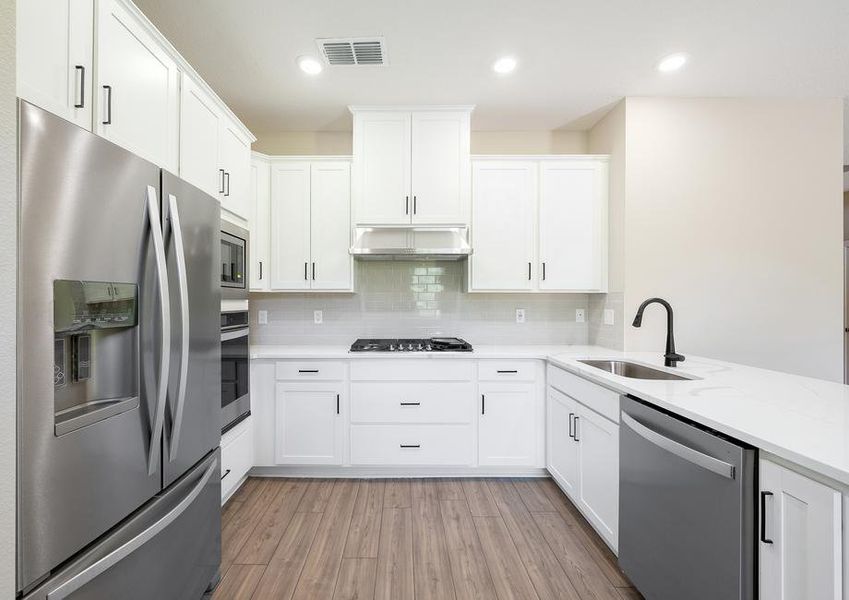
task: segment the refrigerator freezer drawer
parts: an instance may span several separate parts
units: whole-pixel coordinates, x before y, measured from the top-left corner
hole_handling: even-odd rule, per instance
[[[208,586],[217,576],[221,553],[220,507],[220,452],[217,448],[185,476],[153,500],[125,523],[36,589],[24,596],[24,600],[101,600],[105,598],[120,598],[124,600],[180,600],[201,597]]]

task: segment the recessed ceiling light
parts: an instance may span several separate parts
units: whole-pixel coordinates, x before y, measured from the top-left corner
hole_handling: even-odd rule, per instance
[[[498,74],[507,74],[512,72],[517,66],[517,62],[515,58],[508,56],[504,57],[497,59],[491,68]]]
[[[297,58],[297,63],[301,70],[308,74],[313,75],[320,73],[323,69],[321,62],[310,56],[301,56]]]
[[[688,59],[687,55],[682,53],[677,53],[664,57],[657,65],[657,70],[661,72],[673,72],[678,70],[684,66]]]

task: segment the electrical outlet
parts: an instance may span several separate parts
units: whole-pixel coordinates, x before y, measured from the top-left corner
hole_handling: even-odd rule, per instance
[[[584,323],[585,321],[585,309],[581,308],[580,309],[576,309],[575,315],[575,319],[577,323]]]
[[[525,321],[525,309],[519,308],[517,308],[515,313],[516,323],[524,323]]]
[[[323,322],[323,311],[321,310],[315,310],[314,313],[314,323],[317,324],[322,324]]]
[[[603,325],[614,325],[614,309],[604,309],[603,314]]]
[[[258,322],[260,325],[264,325],[268,324],[268,311],[266,310],[259,310],[258,313]]]

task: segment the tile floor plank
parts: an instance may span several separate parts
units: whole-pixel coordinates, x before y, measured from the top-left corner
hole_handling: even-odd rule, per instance
[[[297,508],[297,512],[311,512],[322,513],[326,508],[330,497],[333,491],[334,483],[334,479],[311,479],[304,495],[301,502]]]
[[[341,564],[333,600],[372,600],[374,596],[377,558],[343,558]]]
[[[252,533],[243,546],[233,563],[240,564],[268,564],[308,486],[308,482],[301,479],[293,479],[282,482],[282,487],[258,522]]]
[[[458,600],[476,599],[483,600],[491,600],[496,597],[495,590],[483,553],[475,526],[467,504],[465,500],[440,500],[440,507],[456,596]]]
[[[412,518],[413,564],[416,600],[451,600],[455,598],[454,586],[447,548],[444,528],[441,516],[436,484],[434,480],[413,480],[412,485]]]
[[[354,509],[343,556],[354,558],[377,558],[385,489],[385,482],[381,480],[365,480],[360,482],[360,487]]]
[[[288,600],[292,597],[322,517],[322,513],[295,513],[292,518],[261,579],[254,596],[258,600]]]
[[[374,600],[412,600],[414,595],[412,539],[411,508],[384,508],[383,513],[380,534],[380,549],[378,559]]]
[[[487,564],[499,600],[537,600],[537,595],[520,558],[508,530],[501,517],[477,517],[473,518]]]
[[[215,590],[211,600],[250,600],[265,570],[265,565],[232,565]]]
[[[476,517],[493,516],[499,516],[499,512],[495,502],[485,480],[481,479],[464,479],[462,485],[472,516]]]
[[[384,504],[384,508],[411,508],[411,486],[410,479],[391,479],[386,481],[385,487]]]

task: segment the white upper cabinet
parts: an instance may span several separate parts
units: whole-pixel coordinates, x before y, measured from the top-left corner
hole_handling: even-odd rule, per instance
[[[411,224],[435,225],[468,223],[470,192],[470,108],[434,108],[430,110],[386,109],[377,110],[351,107],[354,117],[353,138],[354,142],[353,173],[354,222],[358,224],[392,225]]]
[[[480,291],[528,291],[533,288],[532,275],[532,265],[536,263],[534,239],[536,220],[535,208],[537,179],[537,165],[533,161],[483,161],[474,163],[473,171],[472,226],[472,245],[475,251],[470,260],[471,278],[471,288]]]
[[[219,196],[222,208],[233,214],[245,219],[249,218],[250,202],[250,141],[240,130],[236,123],[230,119],[224,118],[221,122],[218,172],[221,179]]]
[[[272,164],[271,170],[271,259],[271,290],[294,290],[309,289],[310,235],[310,162],[286,162]]]
[[[180,117],[180,177],[218,199],[221,192],[221,177],[219,171],[219,154],[221,118],[218,108],[212,97],[186,74],[182,74]]]
[[[175,59],[163,48],[146,27],[123,3],[116,0],[99,0],[96,39],[97,90],[95,96],[95,129],[100,135],[173,172],[178,172],[179,71]]]
[[[349,253],[350,243],[350,161],[321,161],[312,163],[311,173],[310,232],[311,264],[311,288],[323,290],[348,290],[352,288],[352,259]]]
[[[596,160],[543,161],[540,168],[539,203],[539,237],[540,289],[547,291],[575,290],[604,291],[606,286],[607,202],[607,163]]]
[[[479,158],[473,160],[472,244],[473,254],[469,261],[469,291],[584,292],[604,292],[607,286],[607,231],[608,175],[607,158],[600,156],[572,156],[532,158],[524,157]]]
[[[93,48],[94,0],[26,0],[17,2],[16,26],[17,96],[90,130],[92,124],[93,84],[94,76],[92,66]]]
[[[251,160],[250,190],[249,194],[250,204],[248,223],[250,234],[250,289],[256,291],[270,291],[270,225],[271,203],[270,165],[267,160],[257,155]]]

